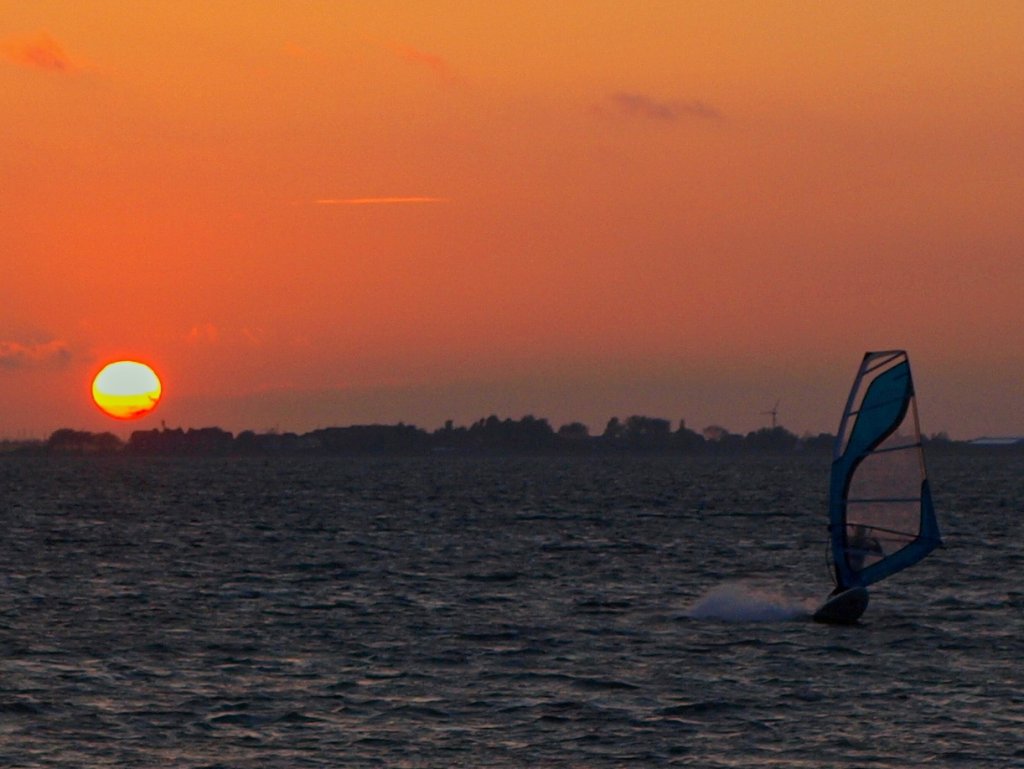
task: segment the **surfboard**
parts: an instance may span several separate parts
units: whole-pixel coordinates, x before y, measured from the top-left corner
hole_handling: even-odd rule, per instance
[[[826,601],[813,615],[814,621],[818,622],[836,624],[853,624],[858,620],[867,608],[869,600],[869,594],[866,588],[857,586],[838,593],[830,597]]]

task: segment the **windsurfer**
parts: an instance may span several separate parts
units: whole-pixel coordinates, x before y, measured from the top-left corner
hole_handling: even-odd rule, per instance
[[[851,569],[859,573],[864,567],[865,561],[869,558],[877,560],[885,554],[878,539],[869,533],[869,527],[863,524],[855,524],[853,528],[852,534],[848,534],[847,559]]]
[[[845,550],[846,557],[849,568],[855,573],[863,570],[865,561],[869,556],[877,560],[884,556],[884,551],[878,539],[870,535],[868,526],[864,524],[857,524],[852,526],[852,531],[847,536],[847,544]],[[835,571],[835,587],[829,597],[837,595],[849,589],[852,585],[844,583],[842,576],[842,571],[836,564]]]

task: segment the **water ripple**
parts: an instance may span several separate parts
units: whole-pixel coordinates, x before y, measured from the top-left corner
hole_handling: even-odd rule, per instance
[[[0,463],[3,532],[0,545],[0,758],[2,765],[24,767],[176,766],[185,769],[305,767],[574,767],[671,766],[904,767],[909,763],[990,767],[1015,765],[1024,757],[1017,742],[990,738],[1023,729],[1024,593],[1014,580],[1024,559],[1024,520],[1005,511],[1024,510],[1021,466],[932,467],[948,548],[878,589],[861,626],[834,629],[807,622],[807,612],[830,589],[821,559],[826,462],[804,457],[782,467],[777,460],[445,459],[179,460],[13,458]]]

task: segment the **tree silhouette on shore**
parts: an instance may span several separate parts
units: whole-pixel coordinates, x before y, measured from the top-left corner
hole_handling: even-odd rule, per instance
[[[218,427],[192,428],[168,428],[134,431],[126,442],[109,432],[95,433],[62,428],[55,431],[46,442],[24,443],[21,450],[73,454],[195,455],[260,454],[424,455],[437,454],[556,454],[577,455],[669,453],[673,454],[722,455],[750,453],[826,453],[831,451],[835,436],[825,433],[800,437],[780,426],[762,428],[740,436],[714,424],[699,433],[688,428],[682,419],[674,430],[668,419],[634,415],[623,420],[612,416],[600,435],[592,435],[586,425],[574,421],[554,430],[548,420],[529,415],[517,420],[490,415],[467,426],[457,426],[450,420],[433,433],[409,424],[386,425],[378,424],[323,428],[301,434],[245,430],[235,435]],[[970,446],[939,434],[925,440],[935,448]]]

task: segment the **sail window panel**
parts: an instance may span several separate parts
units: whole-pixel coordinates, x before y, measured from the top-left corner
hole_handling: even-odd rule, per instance
[[[917,534],[891,530],[865,522],[857,523],[849,522],[846,527],[847,545],[845,551],[848,564],[855,571],[859,571],[887,558],[913,542]],[[869,505],[851,505],[849,520],[857,519],[864,521],[891,519],[905,519],[919,514],[919,506],[915,503],[887,503],[883,506],[877,503]]]
[[[848,525],[860,525],[905,535],[910,539],[916,537],[920,528],[920,502],[922,477],[919,447],[911,446],[906,448],[872,454],[861,461],[850,484],[847,497],[846,521]],[[893,445],[907,445],[911,439],[897,435],[890,439]]]

